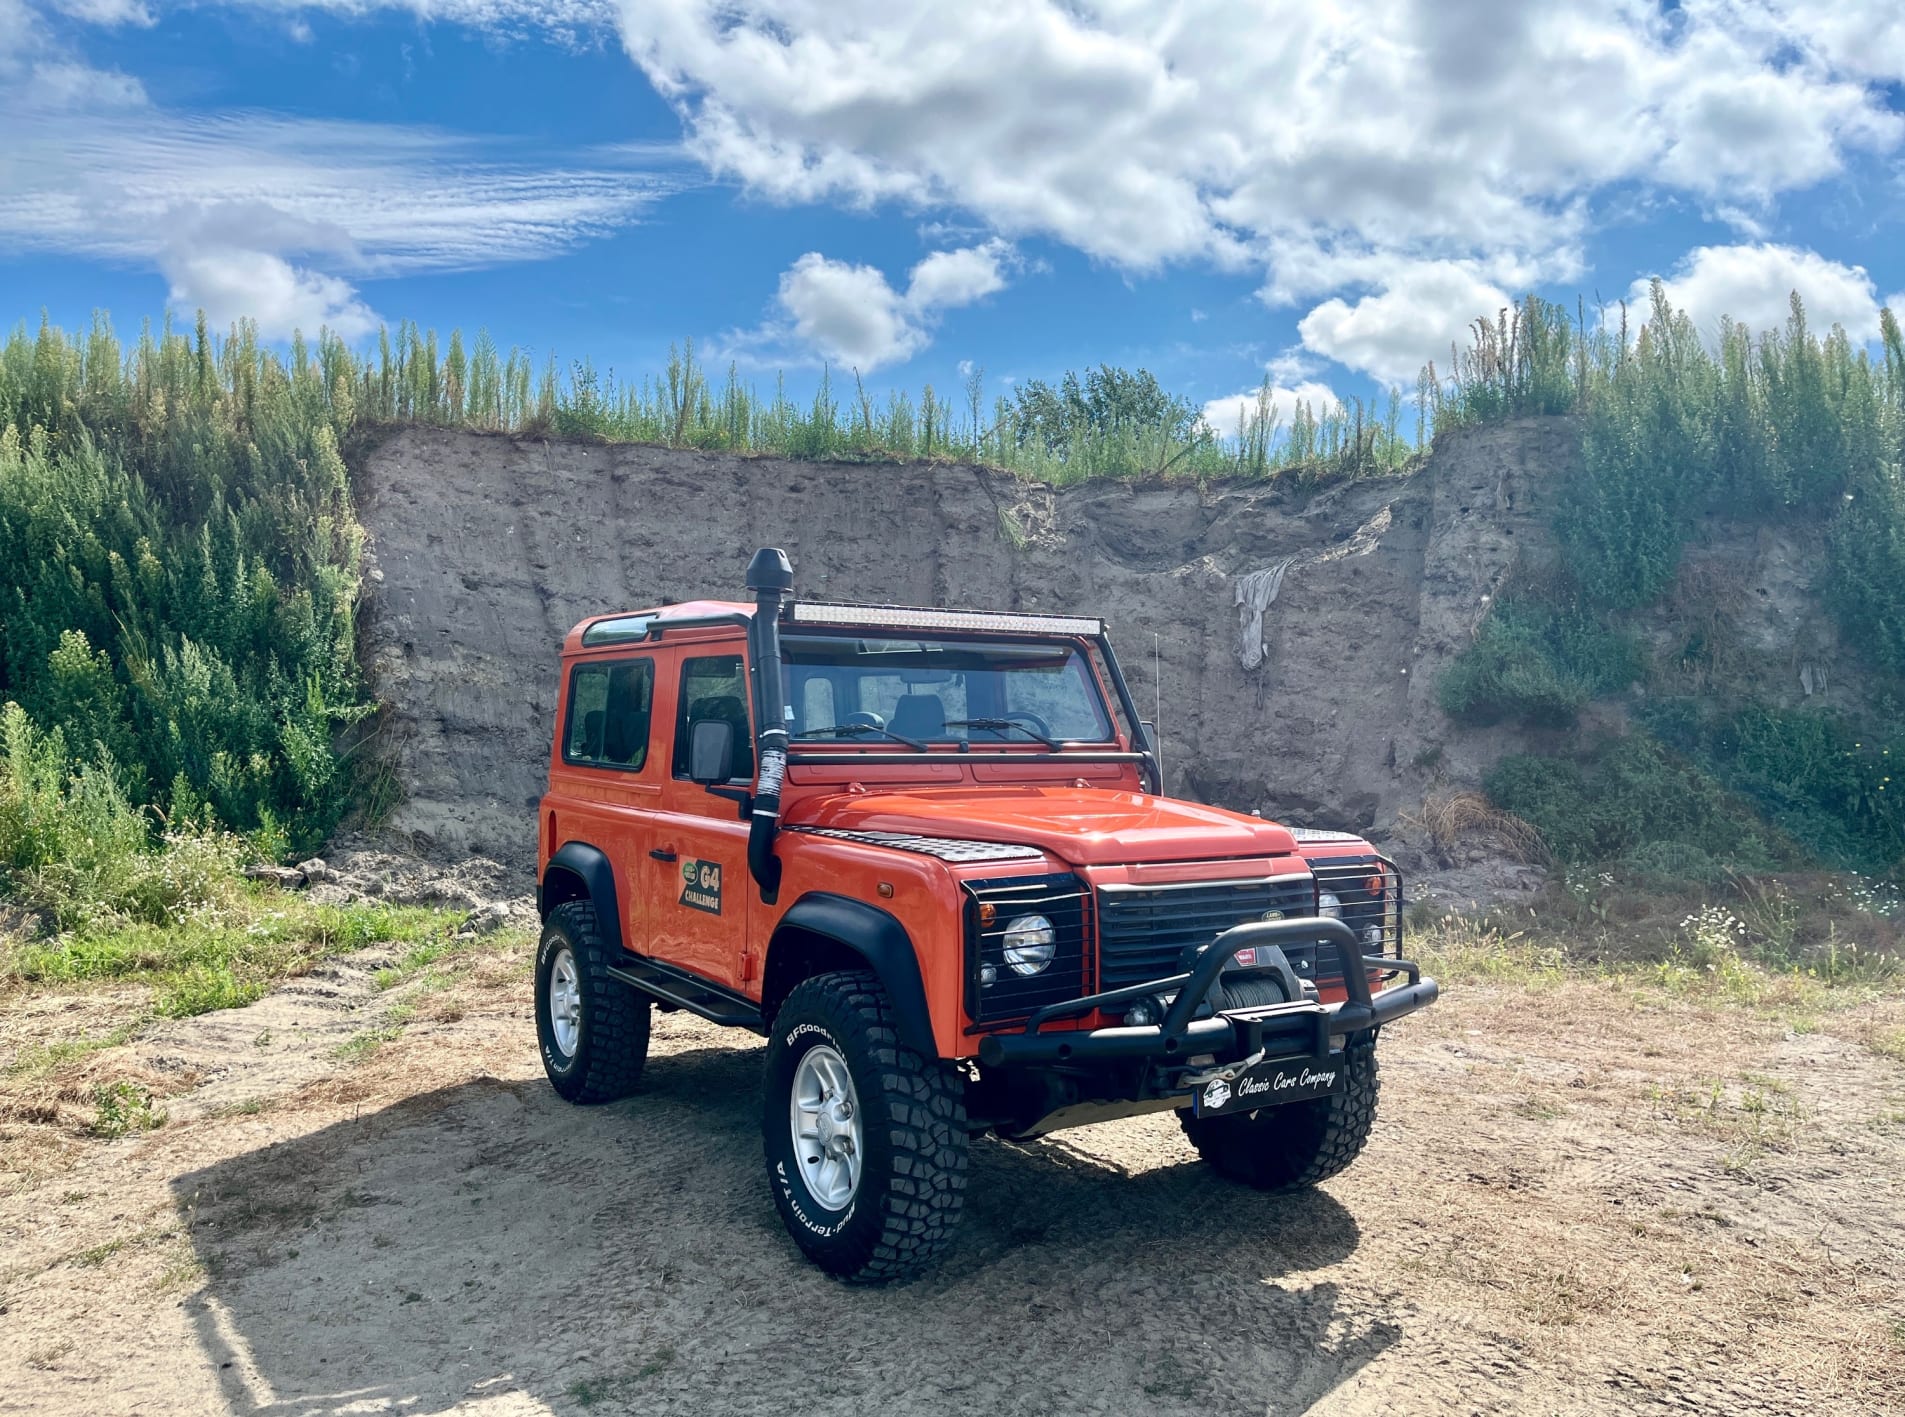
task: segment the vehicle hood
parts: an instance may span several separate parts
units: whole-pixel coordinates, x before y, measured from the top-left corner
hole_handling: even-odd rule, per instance
[[[1057,786],[998,786],[836,794],[807,800],[789,813],[785,824],[831,829],[898,833],[1035,846],[1071,864],[1079,866],[1293,855],[1297,850],[1295,839],[1285,827],[1250,816],[1175,799],[1125,791]]]

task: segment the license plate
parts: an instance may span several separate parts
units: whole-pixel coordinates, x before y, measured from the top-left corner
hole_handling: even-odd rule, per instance
[[[1193,1115],[1202,1116],[1244,1113],[1265,1107],[1315,1099],[1342,1090],[1346,1061],[1340,1056],[1285,1059],[1262,1062],[1231,1079],[1214,1079],[1201,1085],[1192,1094]]]

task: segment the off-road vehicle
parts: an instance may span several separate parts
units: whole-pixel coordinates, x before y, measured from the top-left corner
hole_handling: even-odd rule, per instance
[[[767,1036],[761,1123],[769,1188],[794,1241],[819,1266],[853,1281],[913,1274],[946,1246],[961,1208],[969,1138],[987,1131],[1024,1139],[1083,1124],[1174,1108],[1194,1149],[1222,1175],[1269,1191],[1307,1187],[1343,1171],[1366,1144],[1376,1107],[1379,1027],[1434,1001],[1438,986],[1402,955],[1402,878],[1394,865],[1351,834],[1305,831],[1161,795],[1153,730],[1140,720],[1101,621],[1087,617],[798,601],[787,556],[767,548],[747,568],[753,603],[698,602],[585,619],[563,641],[560,706],[539,824],[541,939],[534,982],[540,1051],[551,1083],[570,1102],[599,1104],[631,1093],[643,1069],[653,1009],[682,1010]]]

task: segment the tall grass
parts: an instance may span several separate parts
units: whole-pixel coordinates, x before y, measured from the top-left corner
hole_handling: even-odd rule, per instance
[[[1905,675],[1905,342],[1893,312],[1882,311],[1878,354],[1856,346],[1843,329],[1815,333],[1796,293],[1783,329],[1756,332],[1727,319],[1716,330],[1700,331],[1654,282],[1645,321],[1631,326],[1626,309],[1591,317],[1530,297],[1513,311],[1477,323],[1468,349],[1455,351],[1450,378],[1426,371],[1422,389],[1436,433],[1520,415],[1570,413],[1582,419],[1583,455],[1579,469],[1561,487],[1556,530],[1575,588],[1589,606],[1619,609],[1651,604],[1669,588],[1698,518],[1706,514],[1813,525],[1826,529],[1825,597],[1848,636],[1890,674]]]
[[[532,381],[530,359],[516,350],[502,357],[484,335],[465,362],[455,335],[441,373],[433,377],[435,338],[406,325],[359,372],[358,415],[382,422],[418,421],[496,431],[537,433],[812,459],[944,459],[1002,467],[1037,479],[1065,484],[1096,477],[1264,477],[1295,469],[1357,477],[1399,471],[1416,451],[1400,432],[1402,399],[1392,391],[1382,412],[1358,399],[1326,406],[1275,401],[1268,380],[1235,428],[1213,428],[1188,401],[1166,394],[1149,373],[1103,367],[1050,384],[1034,380],[1006,396],[987,397],[981,370],[950,393],[925,384],[917,399],[904,390],[873,397],[857,374],[849,385],[824,369],[809,401],[795,401],[778,375],[766,393],[733,365],[713,374],[697,359],[692,340],[671,348],[665,369],[630,382],[581,360],[562,368],[549,361]]]

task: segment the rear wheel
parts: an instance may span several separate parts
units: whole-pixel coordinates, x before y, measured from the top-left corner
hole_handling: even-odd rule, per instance
[[[648,1048],[651,1016],[650,998],[608,974],[609,958],[593,903],[573,900],[556,907],[547,919],[538,952],[535,989],[538,1041],[547,1076],[561,1097],[578,1104],[593,1104],[615,1100],[633,1091],[639,1081]]]
[[[1304,1189],[1339,1174],[1355,1160],[1367,1143],[1376,1113],[1379,1083],[1374,1041],[1351,1041],[1345,1053],[1347,1076],[1343,1090],[1320,1099],[1232,1115],[1198,1118],[1186,1110],[1179,1113],[1182,1128],[1202,1159],[1229,1178],[1269,1192]]]
[[[872,973],[836,972],[811,978],[793,989],[776,1014],[765,1063],[763,1138],[770,1187],[786,1228],[807,1257],[849,1282],[872,1283],[909,1277],[927,1266],[949,1243],[962,1205],[968,1142],[960,1081],[951,1068],[901,1045],[884,990]]]

